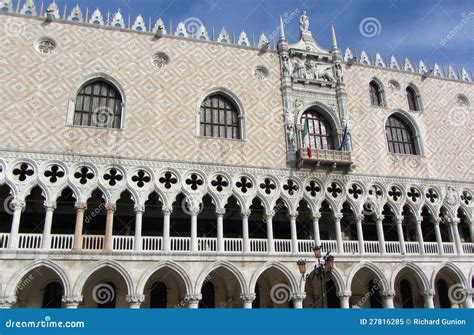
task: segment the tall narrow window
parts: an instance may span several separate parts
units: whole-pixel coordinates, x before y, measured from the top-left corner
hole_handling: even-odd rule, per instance
[[[241,134],[239,113],[235,103],[221,93],[215,93],[206,98],[201,105],[200,114],[200,132],[201,136],[214,137],[232,139],[241,139]]]
[[[322,113],[317,110],[311,109],[305,112],[304,112],[301,118],[301,123],[303,126],[308,122],[309,135],[310,139],[310,144],[313,149],[331,150],[335,150],[334,139],[334,134],[331,126],[327,120]]]
[[[371,100],[371,105],[374,106],[384,106],[384,103],[383,92],[380,85],[374,80],[370,82],[369,87],[370,94]]]
[[[389,152],[399,154],[408,154],[413,155],[417,154],[415,145],[414,136],[413,132],[410,127],[403,119],[396,115],[393,115],[388,118],[387,123],[385,128],[386,132],[387,142],[388,142]]]
[[[100,127],[107,128],[121,128],[122,108],[122,98],[120,92],[111,84],[104,80],[99,79],[91,82],[82,88],[77,96],[74,112],[74,119],[73,124],[80,126]]]
[[[406,90],[407,96],[408,105],[410,110],[413,111],[420,111],[419,97],[414,88],[410,86],[408,86]]]

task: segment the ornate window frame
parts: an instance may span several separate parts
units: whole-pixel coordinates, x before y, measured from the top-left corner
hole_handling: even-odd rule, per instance
[[[410,82],[406,87],[405,90],[405,98],[407,109],[408,110],[412,112],[423,112],[424,109],[419,88],[414,84]],[[406,95],[408,88],[410,88],[414,91],[416,103],[417,105],[415,110],[411,110],[409,104],[407,95]]]
[[[385,117],[383,125],[385,146],[388,155],[418,156],[421,157],[425,156],[425,149],[424,149],[422,137],[420,129],[417,124],[414,118],[407,112],[401,109],[396,109],[390,113]],[[390,152],[389,147],[387,136],[385,131],[388,119],[393,116],[397,116],[407,123],[407,125],[410,129],[412,133],[415,149],[415,154],[411,155],[412,154],[408,154],[394,153]]]
[[[79,83],[75,85],[73,91],[72,91],[68,100],[68,105],[66,122],[66,126],[75,127],[81,127],[97,129],[118,130],[123,130],[125,127],[126,104],[126,100],[125,91],[118,81],[110,75],[103,73],[95,73],[87,76],[82,79]],[[74,119],[76,100],[78,95],[83,88],[95,80],[102,80],[106,81],[112,85],[117,89],[121,96],[122,101],[121,110],[121,117],[120,128],[109,128],[93,127],[77,125],[74,125]]]
[[[231,91],[223,87],[216,87],[207,91],[201,95],[198,101],[196,108],[196,114],[195,131],[196,137],[201,138],[223,140],[242,141],[246,141],[245,120],[245,112],[244,107],[240,99]],[[201,105],[210,95],[219,93],[223,95],[234,103],[237,109],[239,124],[240,138],[238,139],[223,138],[213,137],[209,137],[201,135],[200,130],[200,125]]]
[[[382,81],[375,77],[373,77],[369,82],[369,88],[370,106],[373,107],[378,108],[382,108],[387,107],[386,93],[385,88],[382,82]],[[378,86],[380,94],[381,103],[380,105],[376,105],[372,104],[372,100],[370,95],[372,94],[370,92],[371,84],[373,82]]]

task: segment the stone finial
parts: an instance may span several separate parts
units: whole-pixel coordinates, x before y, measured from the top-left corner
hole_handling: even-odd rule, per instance
[[[0,12],[13,12],[13,7],[12,0],[2,0],[0,3]]]
[[[53,0],[53,2],[48,6],[46,11],[45,16],[49,13],[51,13],[55,19],[60,19],[60,16],[59,9],[58,5],[57,5],[55,0]]]
[[[385,63],[383,59],[379,53],[376,53],[375,60],[375,64],[373,65],[385,68],[386,67]]]
[[[265,34],[263,32],[260,36],[258,44],[258,48],[262,48],[268,46],[269,46],[269,41]]]
[[[413,67],[412,64],[408,58],[405,58],[404,63],[404,70],[407,71],[411,72],[415,72]]]
[[[395,56],[392,55],[390,59],[390,67],[391,69],[395,69],[400,70],[400,67],[397,60],[396,60]]]
[[[230,37],[225,28],[223,27],[222,27],[217,39],[217,42],[220,43],[230,43]]]
[[[361,64],[372,65],[370,59],[365,51],[364,50],[361,52],[360,61]]]
[[[336,37],[336,33],[334,25],[331,25],[331,29],[332,43],[332,50],[334,50],[338,49],[337,39]]]
[[[352,51],[348,48],[346,48],[344,55],[344,61],[347,62],[351,60],[352,58],[353,60],[353,55]]]
[[[284,25],[282,16],[280,14],[280,40],[284,40],[286,39],[285,36]]]
[[[462,80],[465,81],[471,81],[471,78],[467,70],[463,67],[462,70]]]
[[[163,28],[161,30],[163,34],[166,34],[166,30],[164,22],[161,17],[156,21],[156,22],[153,28],[153,32],[157,32],[159,27]]]
[[[450,65],[448,67],[448,78],[458,80],[458,76],[454,68]]]
[[[441,69],[437,63],[435,63],[433,70],[433,75],[437,77],[443,77],[443,73],[442,73]]]
[[[21,14],[27,15],[31,15],[35,16],[37,15],[36,10],[35,4],[34,0],[26,0],[20,11]]]
[[[245,32],[246,31],[242,31],[239,36],[239,38],[237,44],[243,46],[250,46],[249,38]]]
[[[70,14],[67,18],[68,21],[77,22],[83,22],[83,15],[79,5],[76,5],[72,10]]]
[[[122,28],[122,29],[126,27],[125,24],[123,17],[119,9],[113,16],[112,20],[111,25],[113,28]]]
[[[186,27],[183,22],[180,22],[177,27],[176,29],[175,36],[184,37],[188,37],[188,34],[186,30]]]
[[[99,9],[97,8],[92,14],[90,19],[89,22],[90,24],[103,26],[104,24],[103,16],[102,15]]]
[[[140,15],[139,14],[137,18],[136,18],[132,27],[132,30],[139,31],[141,31],[146,32],[147,30],[145,22],[142,16]]]
[[[209,38],[207,30],[204,25],[201,25],[198,30],[197,35],[196,33],[196,38],[200,40],[209,40]]]
[[[424,74],[428,72],[428,69],[427,68],[422,60],[420,60],[418,68],[418,72],[421,74]]]

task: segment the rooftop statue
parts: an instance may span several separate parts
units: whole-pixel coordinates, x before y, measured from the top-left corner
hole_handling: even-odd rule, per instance
[[[303,13],[301,17],[300,18],[300,29],[302,33],[307,33],[309,29],[309,18],[306,14],[306,11],[303,11]]]

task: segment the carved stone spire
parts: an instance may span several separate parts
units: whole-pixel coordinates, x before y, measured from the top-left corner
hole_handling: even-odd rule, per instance
[[[280,40],[282,41],[286,39],[285,36],[284,25],[282,16],[280,16]]]
[[[335,29],[334,25],[331,25],[332,41],[332,51],[337,50],[338,48],[337,40],[336,35]]]

